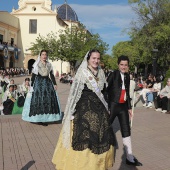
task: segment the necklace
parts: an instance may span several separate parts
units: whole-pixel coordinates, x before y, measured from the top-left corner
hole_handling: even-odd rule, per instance
[[[93,69],[89,64],[88,69],[94,74],[92,75],[97,76],[98,74],[98,68],[97,70]]]
[[[98,71],[100,70],[94,70],[96,71],[92,70],[90,70],[92,69],[88,67],[88,69],[92,74],[94,78],[98,83],[99,80],[98,75]]]

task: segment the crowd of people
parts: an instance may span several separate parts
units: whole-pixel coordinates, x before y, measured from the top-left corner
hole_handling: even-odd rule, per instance
[[[2,104],[0,106],[0,111],[1,115],[22,114],[22,119],[26,121],[38,123],[46,126],[45,122],[61,120],[61,114],[60,107],[58,101],[58,97],[56,93],[55,89],[57,89],[56,81],[53,72],[52,65],[47,61],[47,51],[43,50],[40,54],[37,60],[34,64],[33,67],[31,81],[30,78],[25,78],[25,80],[21,85],[15,84],[12,74],[10,74],[9,69],[5,70],[1,70],[0,77],[0,91]],[[49,77],[50,74],[51,80]]]
[[[168,108],[168,100],[170,100],[170,77],[167,81],[167,83],[164,87],[163,80],[160,76],[156,77],[151,74],[148,74],[150,75],[146,78],[138,77],[140,78],[134,79],[133,80],[133,75],[131,75],[131,84],[130,88],[131,92],[137,91],[137,95],[135,97],[135,102],[138,102],[140,98],[141,100],[142,98],[143,106],[143,107],[148,108],[152,108],[154,107],[156,111],[159,111],[163,113],[170,113],[167,108]],[[133,94],[131,96],[131,98],[133,98]]]
[[[5,76],[4,77],[1,73],[0,75],[0,95],[2,103],[0,105],[0,111],[1,115],[21,114],[22,114],[23,107],[27,93],[28,93],[30,86],[30,78],[25,78],[25,80],[22,84],[18,85],[16,84],[12,78],[11,80],[9,75]]]
[[[64,73],[60,75],[62,76],[59,77],[59,81],[62,83],[64,83],[72,85],[73,81],[73,77],[69,72],[68,74]]]
[[[60,78],[60,83],[70,83],[71,85],[70,91],[64,113],[63,122],[63,126],[53,155],[52,160],[57,169],[66,170],[106,170],[114,165],[114,151],[115,147],[114,135],[112,127],[113,122],[117,116],[118,118],[124,147],[126,155],[126,164],[134,166],[142,166],[142,163],[136,158],[132,152],[131,135],[131,131],[130,122],[133,116],[132,109],[133,104],[136,99],[142,98],[144,102],[143,107],[150,108],[155,104],[156,110],[164,113],[168,113],[167,105],[170,98],[170,78],[169,78],[165,87],[162,87],[162,85],[160,77],[155,77],[150,74],[147,79],[139,77],[140,78],[133,78],[133,74],[128,74],[129,60],[128,56],[120,56],[117,61],[118,69],[110,72],[108,71],[104,72],[99,65],[100,63],[100,51],[93,49],[86,54],[73,79],[73,77],[69,74],[62,74]],[[25,121],[45,126],[48,126],[48,123],[62,120],[62,116],[57,91],[57,85],[52,66],[48,60],[48,54],[46,50],[42,50],[33,66],[31,81],[28,77],[21,85],[16,85],[13,79],[10,79],[10,74],[4,75],[1,71],[0,76],[2,104],[0,109],[2,114],[8,115],[11,114],[22,114],[22,119]]]
[[[11,77],[19,76],[28,75],[29,74],[29,70],[28,69],[20,68],[15,67],[17,68],[6,68],[6,69],[2,67],[0,69],[0,75],[4,76],[8,76],[7,75]]]

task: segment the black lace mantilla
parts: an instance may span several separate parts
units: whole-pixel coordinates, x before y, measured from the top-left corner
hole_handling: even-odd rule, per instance
[[[113,145],[113,131],[110,124],[109,123],[109,114],[105,108],[105,107],[95,93],[88,89],[86,85],[82,93],[82,95],[76,107],[76,111],[74,115],[75,119],[74,117],[73,124],[74,124],[73,129],[72,146],[74,150],[80,151],[84,150],[88,148],[95,154],[101,154],[109,150],[111,145]]]
[[[34,91],[32,94],[30,109],[30,111],[29,116],[33,116],[43,114],[59,114],[60,112],[59,106],[57,98],[52,82],[49,77],[43,77],[39,75],[38,75],[35,80],[34,85],[33,87]]]

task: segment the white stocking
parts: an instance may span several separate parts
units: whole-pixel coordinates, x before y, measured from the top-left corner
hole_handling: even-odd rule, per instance
[[[130,136],[128,137],[123,138],[123,144],[125,148],[126,154],[127,159],[131,162],[134,162],[134,156],[132,154],[132,148],[131,141],[131,137]]]

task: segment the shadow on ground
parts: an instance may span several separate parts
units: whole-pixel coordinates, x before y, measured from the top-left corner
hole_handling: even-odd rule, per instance
[[[29,161],[25,166],[20,169],[23,170],[29,170],[27,169],[31,168],[31,166],[36,162],[33,160],[31,161]]]

